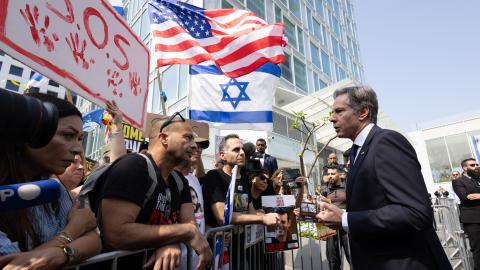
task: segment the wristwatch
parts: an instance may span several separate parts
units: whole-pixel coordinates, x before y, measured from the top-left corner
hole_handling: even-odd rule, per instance
[[[67,245],[59,245],[61,246],[57,246],[62,249],[63,253],[67,256],[67,263],[71,262],[74,258],[76,254],[76,250],[72,247]]]

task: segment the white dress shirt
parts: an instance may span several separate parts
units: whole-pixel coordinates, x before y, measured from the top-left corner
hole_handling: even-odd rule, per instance
[[[359,154],[365,141],[374,125],[373,123],[370,123],[359,133],[353,142],[353,144],[355,144],[359,146],[357,153],[354,160],[356,161]],[[342,226],[344,230],[344,231],[349,232],[348,223],[348,217],[347,219],[348,214],[345,210],[342,215]],[[353,164],[349,165],[353,167]]]

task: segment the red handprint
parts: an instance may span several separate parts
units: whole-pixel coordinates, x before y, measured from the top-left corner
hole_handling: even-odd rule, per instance
[[[129,75],[130,87],[133,92],[134,95],[136,96],[143,91],[142,90],[139,86],[140,84],[140,78],[137,73],[138,72],[129,72]]]
[[[113,71],[112,73],[111,69],[108,69],[107,71],[107,75],[109,75],[111,77],[107,79],[107,82],[108,86],[113,86],[113,94],[116,95],[118,94],[118,86],[123,83],[123,79],[121,78],[119,78],[120,73],[116,71]],[[124,95],[121,93],[118,95],[121,97]]]
[[[89,68],[89,64],[85,59],[85,51],[87,44],[86,40],[84,40],[80,41],[78,33],[74,33],[76,34],[74,36],[71,32],[70,34],[70,41],[67,36],[66,38],[65,38],[68,45],[72,51],[75,61],[78,65],[79,61],[82,61],[82,66],[85,70]]]
[[[53,40],[58,41],[59,40],[58,36],[54,33],[51,38],[47,36],[46,31],[49,26],[50,20],[49,16],[44,16],[44,27],[39,26],[39,14],[38,7],[35,5],[33,8],[33,15],[29,4],[26,3],[25,10],[20,10],[21,15],[22,15],[26,22],[30,25],[30,29],[32,37],[35,43],[40,46],[42,42],[41,41],[40,34],[42,34],[43,39],[43,43],[48,51],[50,52],[54,50],[54,45]]]

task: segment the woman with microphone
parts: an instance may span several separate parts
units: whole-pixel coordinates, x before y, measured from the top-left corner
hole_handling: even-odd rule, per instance
[[[67,190],[61,185],[61,192],[58,201],[23,209],[0,212],[0,268],[5,270],[12,269],[58,269],[70,264],[77,263],[97,254],[101,251],[101,242],[96,230],[96,218],[90,209],[80,209],[77,204],[72,201]],[[44,94],[32,94],[31,96],[54,105],[58,111],[58,124],[52,139],[44,146],[34,148],[27,143],[15,142],[0,142],[0,185],[24,183],[36,180],[48,179],[51,174],[61,175],[70,164],[75,161],[75,156],[82,153],[82,115],[74,105],[66,101]]]

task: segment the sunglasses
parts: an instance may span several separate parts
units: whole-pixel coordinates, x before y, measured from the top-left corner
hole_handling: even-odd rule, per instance
[[[172,114],[168,119],[164,121],[160,127],[160,130],[158,131],[162,132],[164,128],[165,128],[169,125],[172,124],[177,116],[180,118],[181,122],[185,122],[186,121],[182,115],[181,116],[180,112],[175,112],[177,113]]]
[[[260,180],[265,181],[269,179],[269,178],[264,175],[259,175],[258,178],[259,176]]]

